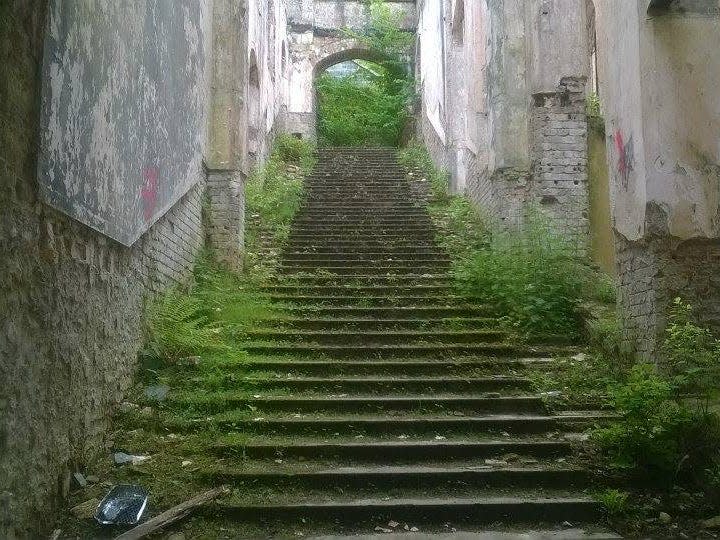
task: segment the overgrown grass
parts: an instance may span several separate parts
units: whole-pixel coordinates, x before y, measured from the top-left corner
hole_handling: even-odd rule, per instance
[[[246,259],[245,272],[241,275],[227,270],[215,262],[211,253],[204,253],[195,264],[193,285],[188,288],[175,288],[157,298],[149,307],[147,316],[145,358],[163,364],[171,364],[184,357],[199,355],[239,354],[241,350],[241,334],[259,321],[274,317],[269,298],[258,289],[274,269],[275,259],[288,235],[290,224],[301,202],[303,193],[303,176],[311,170],[314,164],[314,147],[308,142],[282,134],[277,139],[272,153],[266,164],[254,171],[246,185]]]
[[[280,135],[277,139],[272,153],[266,163],[254,171],[245,185],[246,211],[246,232],[245,237],[246,263],[246,273],[252,278],[266,278],[273,270],[277,256],[288,236],[291,222],[302,201],[303,195],[303,177],[311,171],[315,162],[315,147],[305,140],[286,135]]]

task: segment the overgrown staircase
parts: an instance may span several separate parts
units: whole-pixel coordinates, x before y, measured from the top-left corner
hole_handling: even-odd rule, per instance
[[[306,201],[297,216],[279,267],[279,279],[266,289],[285,315],[250,333],[247,349],[253,358],[245,384],[253,384],[258,393],[223,401],[224,410],[252,409],[251,417],[215,419],[221,428],[248,434],[248,439],[217,445],[212,451],[225,458],[224,466],[208,474],[216,481],[242,487],[240,494],[220,502],[218,510],[223,517],[258,524],[268,536],[318,532],[429,531],[548,528],[560,530],[599,522],[601,509],[589,495],[588,474],[574,463],[570,433],[580,431],[599,417],[595,412],[552,411],[527,377],[529,370],[542,368],[555,353],[573,353],[572,347],[518,344],[507,338],[487,307],[453,292],[449,255],[436,244],[434,227],[423,205],[414,199],[406,175],[390,149],[337,149],[320,150],[316,169],[306,182]],[[565,537],[581,537],[576,530]]]

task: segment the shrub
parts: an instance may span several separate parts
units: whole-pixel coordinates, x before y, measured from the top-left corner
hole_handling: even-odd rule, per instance
[[[662,351],[671,372],[676,378],[676,383],[679,388],[700,398],[701,403],[706,405],[712,391],[717,387],[717,383],[720,378],[720,340],[716,339],[709,329],[700,327],[692,321],[692,307],[688,304],[684,303],[681,298],[676,298],[670,311],[668,325]]]
[[[628,510],[629,506],[628,501],[630,495],[626,492],[615,489],[608,489],[595,495],[595,498],[602,504],[609,515],[614,517],[624,515]]]
[[[455,274],[458,288],[461,293],[491,304],[498,314],[502,314],[520,334],[528,336],[550,334],[561,334],[571,337],[578,336],[583,318],[581,308],[584,292],[588,282],[588,269],[568,255],[568,246],[552,229],[539,213],[530,211],[522,227],[507,230],[497,229],[492,235],[489,245],[456,265]]]

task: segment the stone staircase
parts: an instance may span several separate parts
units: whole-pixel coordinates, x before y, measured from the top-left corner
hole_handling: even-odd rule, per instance
[[[214,511],[229,519],[259,524],[269,537],[303,529],[309,534],[321,532],[426,531],[501,529],[522,530],[540,526],[554,530],[599,522],[600,509],[588,494],[588,474],[573,461],[571,442],[563,434],[582,429],[599,418],[598,412],[550,411],[527,377],[528,370],[547,364],[553,354],[573,351],[570,346],[520,345],[510,342],[483,304],[453,294],[449,256],[435,243],[433,225],[425,209],[414,200],[404,174],[390,149],[325,149],[320,152],[316,170],[306,181],[306,201],[296,218],[280,266],[280,278],[266,289],[285,315],[249,333],[247,349],[254,359],[245,366],[258,394],[225,398],[220,413],[251,408],[253,417],[215,415],[217,427],[245,434],[241,441],[214,445],[212,452],[223,458],[223,467],[205,472],[209,480],[242,487],[242,493],[222,501]],[[561,537],[585,537],[579,530]],[[615,538],[601,533],[592,538]]]

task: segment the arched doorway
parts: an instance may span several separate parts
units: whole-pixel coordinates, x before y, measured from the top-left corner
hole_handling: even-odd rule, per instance
[[[325,55],[313,65],[312,86],[313,90],[312,107],[318,141],[321,145],[360,146],[394,146],[398,144],[404,127],[407,115],[406,104],[410,81],[406,64],[377,51],[361,47],[348,47]]]

